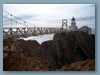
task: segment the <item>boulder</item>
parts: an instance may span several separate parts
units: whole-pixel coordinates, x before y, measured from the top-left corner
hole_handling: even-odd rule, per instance
[[[18,53],[25,56],[30,57],[42,57],[41,48],[39,47],[41,47],[39,43],[37,41],[33,40],[30,40],[26,41],[21,39],[19,40],[18,40],[14,43],[12,44],[11,49],[12,50],[14,50]]]
[[[41,44],[42,48],[44,52],[44,60],[48,60],[47,61],[52,63],[55,67],[56,68],[60,68],[62,65],[63,63],[64,65],[63,60],[62,51],[61,51],[58,41],[54,41],[53,40],[49,41],[46,41]]]
[[[69,33],[63,32],[61,33],[59,33],[55,34],[53,40],[58,41],[59,47],[62,53],[63,58],[62,59],[65,64],[66,62],[69,63],[73,62],[74,55],[71,54],[75,54],[74,53],[72,49],[68,50],[69,48],[68,34]],[[72,37],[72,39],[73,39],[73,38]]]

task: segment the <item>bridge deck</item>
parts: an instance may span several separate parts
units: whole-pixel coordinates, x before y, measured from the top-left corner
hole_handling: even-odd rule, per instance
[[[46,27],[48,28],[44,27],[35,27],[37,28],[31,27],[27,27],[29,28],[23,27],[18,28],[20,27],[11,27],[13,28],[9,27],[5,27],[4,29],[3,27],[3,34],[4,38],[2,39],[6,39],[12,37],[18,37],[22,36],[20,37],[33,36],[31,35],[35,36],[34,35],[46,34],[50,34],[54,33],[61,32],[61,30],[62,29],[58,28],[53,27],[55,28],[51,27]]]

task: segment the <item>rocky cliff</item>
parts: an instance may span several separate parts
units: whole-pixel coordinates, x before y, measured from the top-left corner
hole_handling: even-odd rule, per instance
[[[85,33],[86,32],[76,31],[72,31],[74,32],[65,33],[67,32],[57,33],[55,34],[53,40],[43,42],[41,45],[36,41],[34,40],[29,41],[19,40],[13,43],[11,47],[11,50],[13,50],[17,53],[15,54],[10,54],[5,58],[4,59],[4,70],[95,70],[94,60],[95,58],[95,41],[94,36],[91,36]],[[39,64],[34,66],[38,67],[38,69],[37,69],[33,67],[35,63],[37,64],[36,60],[37,61],[39,61]],[[74,66],[77,66],[81,68],[76,69],[78,68]],[[37,66],[41,65],[42,67],[42,68]],[[25,67],[21,67],[24,65],[25,65]],[[19,65],[20,67],[17,66]],[[81,65],[78,65],[79,64]],[[31,67],[28,67],[29,66]]]

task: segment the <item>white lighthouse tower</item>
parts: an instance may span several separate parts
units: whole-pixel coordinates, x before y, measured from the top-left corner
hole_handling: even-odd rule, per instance
[[[77,20],[73,17],[71,20],[71,26],[69,26],[69,30],[72,31],[73,31],[77,30],[76,21]]]

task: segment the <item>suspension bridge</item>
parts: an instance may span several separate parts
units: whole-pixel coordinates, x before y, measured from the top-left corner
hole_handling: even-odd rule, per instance
[[[12,51],[11,48],[12,43],[13,43],[17,40],[19,39],[17,38],[24,37],[33,36],[47,34],[51,34],[58,33],[64,31],[66,31],[66,29],[63,29],[63,26],[66,25],[67,25],[67,20],[64,19],[63,21],[62,19],[62,28],[57,27],[35,27],[37,26],[24,20],[8,12],[4,10],[3,11],[3,43],[4,47],[3,45],[4,48],[3,49],[4,57],[8,55],[9,53],[13,53],[16,51]],[[51,25],[46,25],[49,26]]]
[[[4,10],[3,11],[3,26],[6,25],[4,26],[9,26],[7,27],[3,27],[3,37],[4,40],[8,38],[13,37],[13,39],[15,39],[21,37],[25,37],[38,35],[47,34],[57,33],[62,31],[62,29],[57,27],[34,27],[37,26],[33,24],[23,20],[21,18],[17,17],[10,13]],[[22,25],[21,26],[21,27],[18,26]]]

